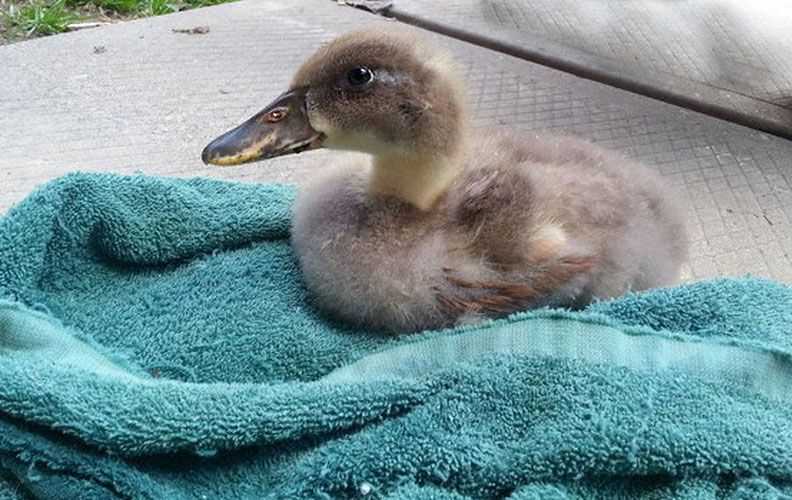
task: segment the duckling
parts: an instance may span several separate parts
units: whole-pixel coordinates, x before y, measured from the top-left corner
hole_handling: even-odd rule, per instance
[[[300,192],[294,208],[291,240],[306,285],[320,308],[337,318],[372,329],[400,333],[453,326],[540,307],[583,308],[592,301],[675,283],[689,251],[683,210],[669,186],[652,170],[589,142],[565,136],[546,136],[504,129],[470,129],[463,87],[449,58],[417,39],[414,33],[366,30],[343,35],[322,47],[299,68],[288,91],[243,124],[212,141],[202,152],[203,161],[219,165],[235,165],[323,147],[367,153],[370,159],[332,168]]]

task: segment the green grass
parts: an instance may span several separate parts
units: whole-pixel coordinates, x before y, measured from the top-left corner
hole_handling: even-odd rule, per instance
[[[144,0],[142,10],[140,11],[142,15],[149,16],[155,16],[167,14],[177,11],[179,8],[166,0]]]
[[[193,8],[215,5],[235,0],[0,0],[0,45],[5,41],[15,41],[30,37],[51,35],[67,31],[69,24],[82,21],[99,20],[119,20],[141,17],[156,16]]]
[[[138,10],[139,4],[138,0],[99,0],[88,2],[90,1],[76,0],[68,0],[73,7],[82,6],[88,4],[92,4],[99,8],[118,13],[119,14],[130,14]]]
[[[3,16],[11,31],[20,30],[29,36],[33,34],[44,35],[56,34],[66,31],[69,24],[76,22],[81,18],[75,13],[66,7],[65,0],[56,0],[48,4],[38,3],[25,4],[18,7],[12,4]]]

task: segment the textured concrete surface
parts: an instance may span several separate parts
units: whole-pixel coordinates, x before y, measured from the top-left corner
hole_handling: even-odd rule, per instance
[[[447,0],[439,10],[434,0],[395,0],[390,13],[400,19],[446,33],[536,62],[609,84],[787,137],[792,137],[792,3],[783,1],[747,2],[740,0]]]
[[[445,2],[442,14],[436,8],[436,2],[429,0],[393,0],[396,6],[403,9],[419,9],[421,4],[433,8],[434,18],[471,24],[481,20],[491,25],[536,34],[592,53],[601,54],[647,70],[674,74],[773,102],[789,104],[792,93],[792,3],[787,1],[767,0],[760,2],[747,2],[743,0],[642,0],[638,1],[592,0],[452,0]]]
[[[284,89],[296,66],[323,41],[343,31],[381,21],[373,15],[325,0],[309,0],[293,3],[260,0],[247,1],[12,45],[0,48],[0,174],[0,212],[5,211],[39,183],[74,170],[185,176],[203,175],[245,181],[302,181],[339,154],[315,152],[232,169],[206,168],[200,161],[200,151],[209,139],[253,113]],[[477,125],[502,124],[528,130],[549,129],[577,134],[622,151],[658,169],[690,200],[689,216],[694,256],[687,276],[693,278],[751,273],[792,281],[792,142],[744,128],[451,39],[436,36],[436,40],[459,58],[469,86],[473,118]],[[172,29],[198,26],[211,26],[207,35],[175,34]]]

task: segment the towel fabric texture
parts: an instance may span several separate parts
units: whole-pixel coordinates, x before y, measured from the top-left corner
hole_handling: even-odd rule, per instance
[[[294,499],[299,498],[435,499],[508,498],[513,500],[584,498],[719,499],[792,498],[792,288],[759,279],[724,279],[637,294],[593,305],[583,312],[540,310],[472,327],[399,336],[351,328],[314,310],[287,240],[294,187],[97,174],[72,174],[43,186],[0,219],[0,498]]]

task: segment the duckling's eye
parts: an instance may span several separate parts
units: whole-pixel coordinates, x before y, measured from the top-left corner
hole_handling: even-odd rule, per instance
[[[347,79],[349,83],[352,87],[361,87],[371,82],[373,78],[373,74],[371,70],[365,67],[356,67],[350,70],[347,74]]]
[[[288,110],[285,108],[276,108],[265,115],[264,119],[269,123],[276,123],[280,121],[286,117]]]

